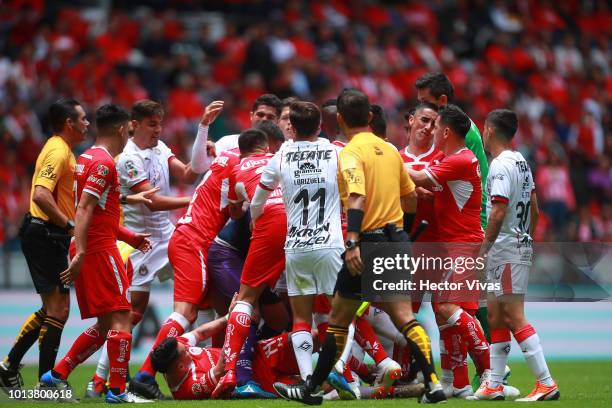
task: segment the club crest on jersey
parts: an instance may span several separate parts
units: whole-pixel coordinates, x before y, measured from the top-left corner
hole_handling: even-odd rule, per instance
[[[98,175],[105,176],[109,174],[109,169],[107,166],[100,164],[98,165],[97,166],[96,171]]]
[[[126,170],[129,177],[132,178],[136,177],[138,175],[138,171],[135,166],[133,161],[131,160],[127,160],[124,166]]]

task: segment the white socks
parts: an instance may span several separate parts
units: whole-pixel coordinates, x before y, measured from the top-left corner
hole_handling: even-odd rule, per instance
[[[504,341],[490,344],[490,357],[491,375],[489,388],[495,388],[501,384],[502,384],[509,353],[511,348],[511,341]]]
[[[300,331],[294,332],[290,335],[294,352],[299,369],[301,378],[305,381],[313,372],[312,360],[313,344],[313,340],[311,332],[302,330]]]

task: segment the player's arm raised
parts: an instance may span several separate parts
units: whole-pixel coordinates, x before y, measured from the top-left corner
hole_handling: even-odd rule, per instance
[[[223,109],[224,101],[214,101],[206,106],[200,123],[198,127],[198,132],[192,148],[192,153],[191,162],[186,164],[176,157],[172,158],[169,164],[169,169],[172,176],[186,183],[190,184],[195,182],[200,174],[204,173],[210,165],[211,161],[207,152],[207,147],[208,127],[213,122]]]
[[[75,234],[74,232],[76,252],[67,269],[60,274],[60,278],[63,284],[69,284],[73,282],[79,274],[84,260],[87,246],[87,237],[89,228],[93,217],[93,213],[99,199],[95,195],[91,194],[84,190],[79,201],[76,211],[75,220]]]

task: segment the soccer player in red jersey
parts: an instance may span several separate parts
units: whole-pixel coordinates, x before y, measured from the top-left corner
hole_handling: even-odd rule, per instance
[[[473,247],[482,242],[484,235],[480,222],[481,198],[481,184],[478,160],[465,145],[465,136],[471,125],[469,118],[460,108],[454,105],[447,105],[440,108],[434,126],[434,143],[446,155],[441,161],[420,171],[409,170],[410,175],[417,186],[428,188],[435,187],[434,212],[437,221],[439,241],[453,244],[447,247],[448,256],[456,258],[468,256],[475,257],[477,253],[469,249],[465,250],[457,243],[474,243]],[[456,331],[468,348],[480,377],[488,376],[489,366],[489,346],[481,327],[472,317],[478,308],[478,291],[469,291],[464,290],[438,298],[438,303],[433,304],[437,322],[441,332],[448,329]],[[472,393],[468,390],[469,380],[464,379],[467,395]],[[458,273],[453,273],[452,280],[461,279]]]
[[[212,394],[213,399],[229,393],[236,387],[236,362],[240,351],[249,333],[253,314],[253,308],[265,287],[274,288],[285,266],[284,245],[287,225],[286,216],[280,189],[276,189],[270,196],[264,208],[263,213],[254,226],[249,250],[244,265],[236,305],[230,313],[223,350],[225,362],[225,374],[220,380]],[[265,133],[257,129],[248,129],[240,135],[239,142],[241,161],[234,168],[230,177],[229,197],[233,202],[231,207],[232,215],[239,217],[242,212],[243,201],[251,201],[259,182],[262,170],[273,156],[267,152],[279,150],[280,143],[270,140],[270,145]]]
[[[43,374],[40,380],[43,385],[60,389],[68,389],[67,377],[76,366],[84,361],[107,341],[110,360],[110,388],[106,398],[107,403],[136,402],[139,398],[124,390],[131,348],[131,309],[127,291],[129,283],[116,243],[117,238],[143,251],[150,249],[150,244],[145,234],[136,234],[120,226],[120,186],[113,156],[121,152],[127,141],[129,114],[118,105],[104,105],[96,111],[98,134],[95,145],[82,154],[77,161],[75,177],[75,198],[77,202],[75,240],[70,252],[74,255],[67,270],[60,274],[63,284],[74,283],[82,319],[97,317],[98,321],[78,337],[69,351],[53,369]],[[154,189],[122,198],[126,201],[135,204],[150,202],[149,197],[158,190]]]
[[[207,265],[208,249],[217,234],[229,219],[227,203],[229,171],[239,159],[238,149],[230,149],[219,154],[212,163],[207,174],[196,188],[186,212],[178,222],[168,246],[168,256],[174,271],[174,311],[163,324],[152,347],[152,349],[168,337],[175,337],[182,334],[197,318],[199,306],[203,301],[208,287]],[[130,391],[151,398],[159,395],[157,383],[155,381],[155,371],[151,365],[150,359],[148,356],[141,368],[130,382]],[[208,124],[212,123],[221,111],[210,104],[207,108],[202,121]]]

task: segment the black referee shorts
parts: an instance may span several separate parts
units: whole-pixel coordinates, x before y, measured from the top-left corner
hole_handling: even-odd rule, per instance
[[[338,275],[334,292],[339,294],[343,298],[355,300],[362,300],[362,286],[361,281],[362,275],[352,276],[348,270],[346,263],[343,261],[342,267]],[[409,242],[410,240],[409,235],[402,230],[393,230],[393,228],[385,228],[385,232],[375,233],[363,233],[360,238],[360,250],[361,248],[361,243],[368,242]],[[342,257],[344,261],[344,253]]]
[[[28,214],[24,218],[20,233],[22,251],[25,257],[37,293],[42,294],[51,292],[58,286],[60,293],[68,293],[69,289],[65,287],[60,280],[60,273],[68,268],[68,253],[70,241],[70,237],[64,229],[38,219],[33,218]]]

